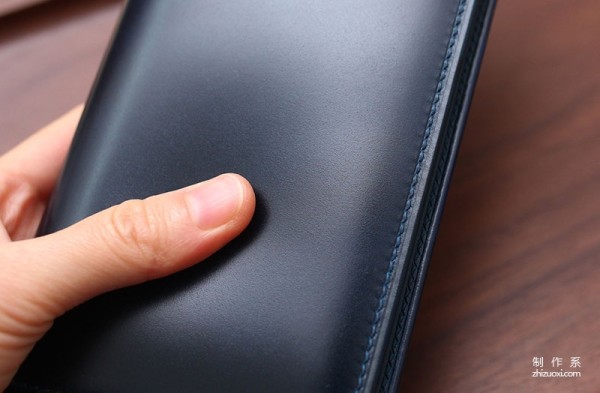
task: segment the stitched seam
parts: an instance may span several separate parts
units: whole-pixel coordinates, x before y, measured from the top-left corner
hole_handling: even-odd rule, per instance
[[[450,117],[449,129],[453,131],[443,138],[442,152],[443,153],[437,166],[432,187],[436,194],[430,197],[425,220],[426,224],[421,235],[418,249],[419,251],[413,261],[410,274],[407,293],[402,304],[398,325],[392,345],[391,353],[388,358],[387,368],[385,373],[383,386],[389,385],[399,351],[400,341],[406,329],[405,324],[410,304],[415,295],[412,291],[416,282],[421,259],[424,252],[425,243],[428,237],[428,229],[433,219],[433,211],[435,202],[441,190],[440,188],[444,178],[444,169],[449,158],[452,145],[453,136],[456,132],[455,128],[460,116],[460,113],[466,92],[467,84],[473,65],[473,60],[476,54],[476,50],[480,41],[480,33],[482,29],[486,14],[485,9],[487,9],[488,1],[482,4],[477,14],[477,18],[475,24],[476,27],[469,40],[466,57],[468,64],[464,67],[458,80],[457,92],[460,98],[454,105]]]
[[[385,308],[388,293],[394,271],[398,261],[398,254],[406,227],[413,205],[413,199],[416,193],[416,188],[419,183],[422,166],[428,146],[434,123],[434,119],[437,112],[448,73],[448,69],[454,52],[463,15],[466,8],[466,0],[461,0],[457,10],[447,49],[443,61],[430,112],[427,122],[414,174],[412,178],[407,200],[406,205],[401,218],[399,229],[392,254],[381,291],[378,304],[371,326],[371,330],[361,367],[361,370],[354,393],[358,393],[363,389],[369,363],[370,363],[373,350],[378,331],[378,327],[383,311]]]
[[[480,34],[485,18],[488,3],[487,1],[480,7],[475,24],[475,30],[471,35],[465,56],[468,64],[464,66],[458,81],[457,93],[460,98],[452,107],[448,129],[452,131],[444,136],[442,144],[440,162],[437,166],[432,185],[433,192],[429,199],[425,221],[419,241],[418,251],[412,262],[406,293],[402,302],[401,310],[391,348],[381,389],[382,393],[390,385],[400,347],[400,341],[406,330],[405,322],[408,317],[408,310],[415,296],[414,289],[422,263],[421,259],[425,250],[425,245],[434,215],[435,204],[440,193],[444,177],[444,169],[450,156],[453,137],[456,132],[455,128],[460,116],[460,111],[464,102],[464,98],[476,51],[480,38]]]
[[[45,387],[42,387],[34,384],[23,382],[19,382],[13,381],[9,386],[7,393],[13,392],[18,393],[18,392],[27,393],[61,393],[61,391]]]

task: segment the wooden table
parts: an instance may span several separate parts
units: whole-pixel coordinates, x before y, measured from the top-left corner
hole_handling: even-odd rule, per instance
[[[402,391],[413,392],[600,392],[600,2],[596,0],[500,0],[496,15],[428,277],[403,378]],[[120,10],[121,1],[76,1],[54,0],[0,17],[0,153],[66,110],[85,99]],[[533,358],[544,357],[544,371],[581,371],[580,378],[534,378]],[[578,357],[582,368],[571,368],[571,357]],[[552,358],[562,358],[562,366],[552,367]]]

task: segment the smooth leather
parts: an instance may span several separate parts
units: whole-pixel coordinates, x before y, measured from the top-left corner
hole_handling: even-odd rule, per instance
[[[130,0],[78,129],[67,162],[39,233],[57,231],[91,214],[130,198],[140,198],[185,186],[228,171],[247,176],[257,192],[257,213],[247,232],[206,262],[167,278],[101,296],[65,314],[37,346],[15,379],[13,391],[116,392],[347,392],[395,389],[450,173],[490,19],[492,3],[467,0],[292,1]]]

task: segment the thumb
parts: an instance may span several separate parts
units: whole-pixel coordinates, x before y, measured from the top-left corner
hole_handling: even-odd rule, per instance
[[[239,175],[226,174],[193,186],[141,200],[131,200],[96,214],[68,228],[40,238],[5,244],[0,247],[0,388],[4,379],[12,376],[33,345],[50,326],[52,320],[71,308],[97,295],[118,288],[139,283],[173,273],[208,257],[240,233],[250,221],[255,205],[254,193],[249,183]]]

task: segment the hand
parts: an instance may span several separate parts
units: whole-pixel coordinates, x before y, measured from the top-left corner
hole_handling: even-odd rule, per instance
[[[171,274],[208,257],[240,233],[249,223],[255,207],[255,197],[250,184],[239,175],[228,174],[182,189],[141,200],[128,201],[99,213],[56,233],[32,239],[41,218],[49,195],[56,181],[81,112],[80,106],[45,128],[0,158],[0,392],[7,387],[20,365],[35,344],[51,326],[54,319],[73,307],[101,293]]]

